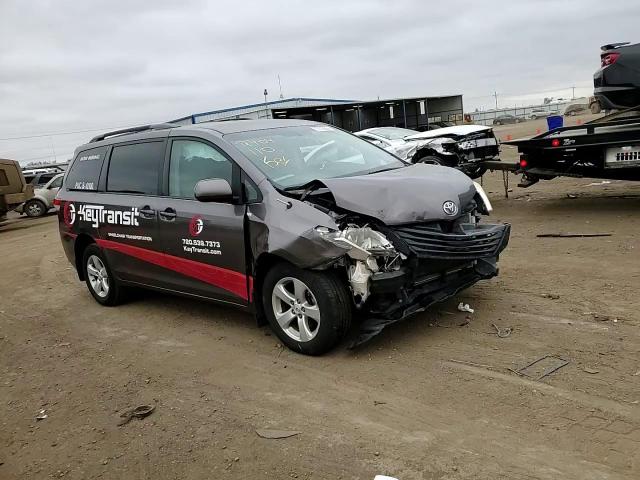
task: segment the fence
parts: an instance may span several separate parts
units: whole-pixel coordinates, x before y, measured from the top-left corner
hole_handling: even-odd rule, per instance
[[[550,104],[535,105],[524,107],[518,107],[484,111],[470,113],[471,119],[471,123],[483,125],[491,125],[496,117],[503,115],[511,115],[523,119],[530,119],[534,110],[547,112],[551,115],[562,115],[567,105],[574,103],[576,101],[569,101]]]

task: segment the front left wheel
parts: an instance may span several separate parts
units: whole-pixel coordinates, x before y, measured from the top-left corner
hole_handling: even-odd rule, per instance
[[[271,327],[282,342],[294,351],[309,355],[319,355],[326,352],[338,344],[350,327],[352,314],[352,304],[349,292],[344,281],[340,280],[334,272],[302,270],[288,263],[279,263],[271,268],[265,277],[262,290],[262,299],[264,310]]]

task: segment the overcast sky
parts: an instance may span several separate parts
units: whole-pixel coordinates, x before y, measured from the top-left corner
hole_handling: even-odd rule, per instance
[[[267,87],[271,101],[279,97],[277,75],[281,76],[284,96],[365,99],[463,93],[465,109],[493,106],[492,92],[497,90],[501,106],[552,95],[570,96],[572,84],[578,87],[576,94],[585,95],[592,93],[592,75],[599,65],[599,46],[610,42],[640,41],[637,34],[640,6],[639,0],[522,0],[518,1],[334,0],[242,0],[226,1],[172,0],[38,1],[0,0],[0,158],[11,158],[26,162],[32,159],[68,159],[76,145],[83,143],[95,132],[10,140],[6,138],[162,122],[193,113],[263,101],[262,92]]]

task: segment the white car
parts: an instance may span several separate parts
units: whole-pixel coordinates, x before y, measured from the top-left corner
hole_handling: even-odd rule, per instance
[[[53,203],[55,197],[63,183],[64,173],[60,173],[52,178],[41,188],[36,189],[34,192],[34,197],[18,207],[16,211],[20,213],[23,213],[30,217],[40,217],[44,215],[54,206]]]
[[[427,163],[436,164],[458,168],[472,178],[476,178],[482,175],[486,169],[480,164],[484,160],[488,160],[496,157],[499,152],[498,144],[491,127],[480,125],[459,125],[421,132],[403,128],[393,127],[379,127],[362,130],[354,134],[386,150],[404,160],[413,163]]]

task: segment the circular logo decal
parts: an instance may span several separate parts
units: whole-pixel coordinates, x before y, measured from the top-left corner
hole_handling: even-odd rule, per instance
[[[451,201],[448,201],[444,202],[442,207],[445,214],[451,216],[455,216],[458,212],[458,207],[455,202]]]
[[[193,216],[189,224],[189,232],[191,236],[197,236],[201,234],[203,230],[204,226],[204,222],[202,218],[199,216]]]
[[[66,225],[70,227],[74,224],[76,217],[76,213],[75,206],[70,202],[65,202],[63,209],[63,220]]]

